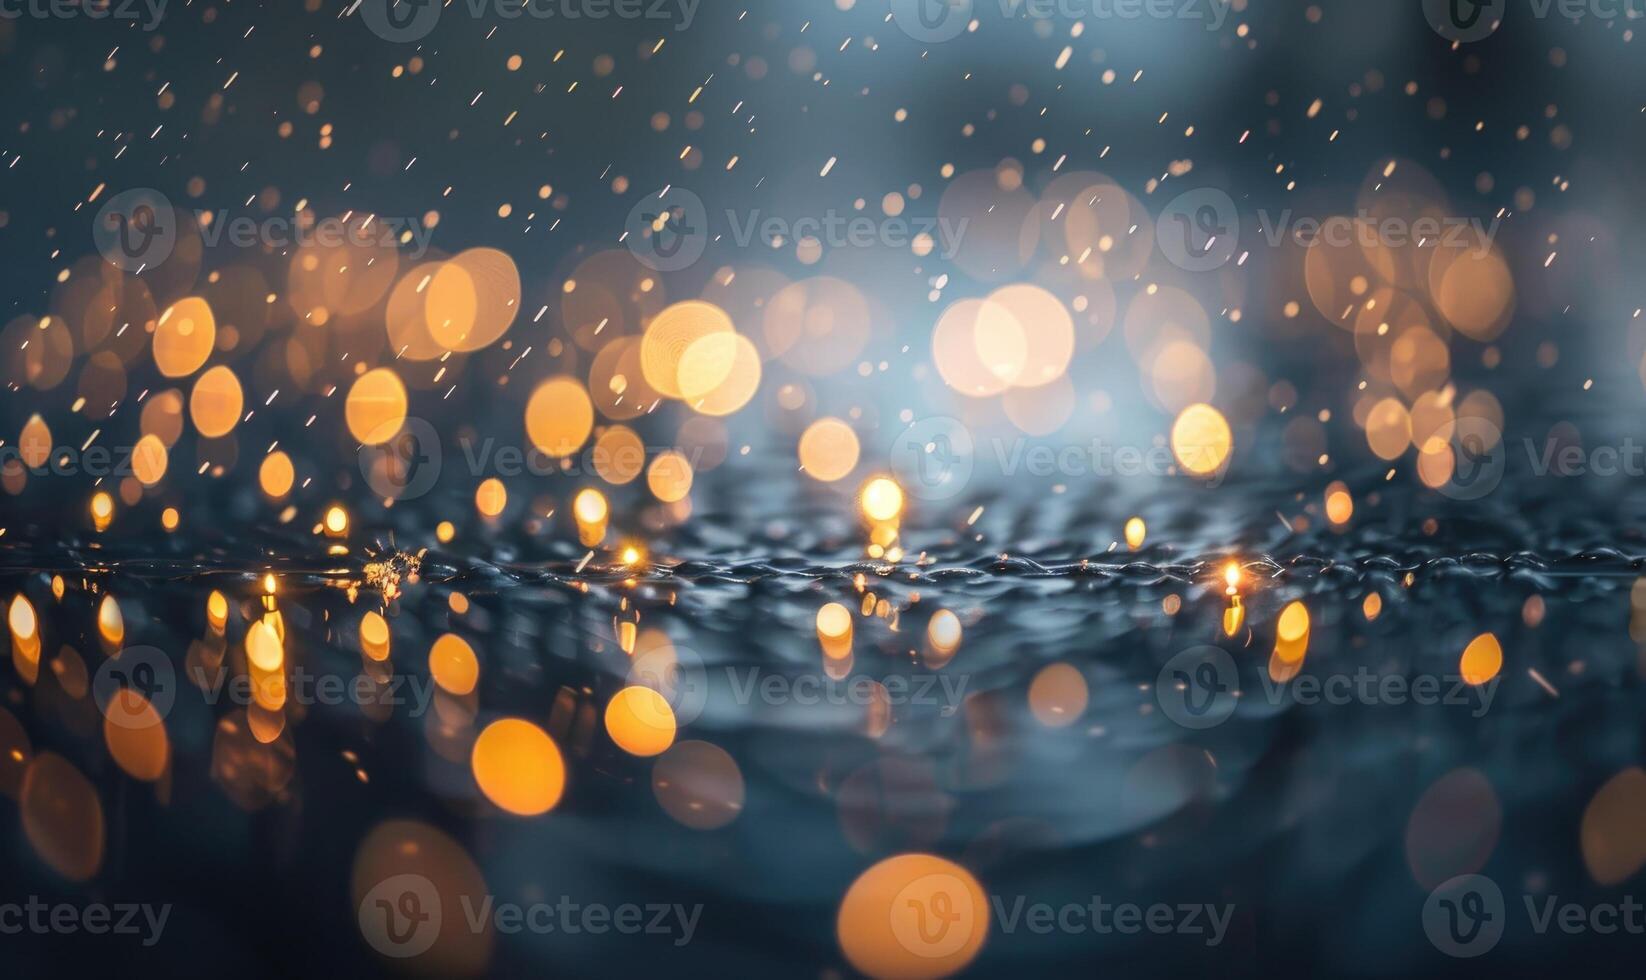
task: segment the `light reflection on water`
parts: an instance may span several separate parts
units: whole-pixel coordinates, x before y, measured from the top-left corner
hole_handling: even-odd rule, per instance
[[[1029,895],[1032,901],[1233,902],[1238,910],[1224,949],[1123,936],[991,934],[981,961],[997,968],[1052,963],[1078,949],[1146,969],[1214,963],[1232,947],[1257,958],[1274,936],[1324,930],[1323,962],[1395,971],[1431,954],[1416,918],[1429,889],[1453,875],[1490,867],[1506,885],[1526,877],[1575,894],[1612,860],[1577,851],[1578,802],[1639,756],[1629,694],[1641,675],[1629,597],[1642,563],[1609,548],[1630,542],[1578,513],[1565,518],[1560,550],[1520,551],[1512,511],[1448,514],[1444,533],[1399,525],[1404,502],[1387,489],[1347,531],[1295,507],[1286,514],[1154,505],[1142,547],[1128,551],[1115,503],[1054,496],[1030,513],[990,500],[972,524],[903,527],[901,564],[863,560],[863,529],[828,513],[763,521],[751,536],[708,514],[649,543],[645,560],[540,538],[459,537],[449,550],[403,551],[413,528],[351,529],[347,553],[312,557],[312,543],[241,529],[201,556],[145,552],[112,538],[101,548],[8,548],[5,579],[39,624],[13,604],[1,790],[21,804],[23,840],[55,874],[138,893],[176,894],[178,867],[221,861],[227,882],[253,869],[326,900],[270,910],[268,895],[232,901],[370,952],[342,930],[370,848],[439,833],[433,879],[481,880],[491,894],[622,902],[640,894],[705,906],[697,938],[688,947],[552,935],[441,935],[436,950],[450,970],[525,968],[596,949],[611,962],[681,966],[730,951],[766,966],[838,963],[833,915],[853,877],[883,857],[917,850],[955,857],[994,895]],[[1175,721],[1160,684],[1181,652],[1208,644],[1229,653],[1240,695],[1228,719],[1202,728]],[[275,618],[284,633],[285,701],[239,697],[231,680],[252,670],[246,640]],[[95,688],[125,661],[162,715],[160,725],[106,726]],[[477,750],[478,735],[510,717],[551,739],[564,776],[531,776],[540,757],[527,743]],[[1464,649],[1485,632],[1502,644],[1502,668],[1485,687],[1465,683]],[[609,703],[628,687],[659,691],[667,708],[610,718]],[[1301,899],[1328,887],[1364,915],[1350,922]],[[1240,627],[1225,637],[1229,562],[1239,565]],[[1620,820],[1585,833],[1611,835],[1631,855],[1640,825]],[[849,615],[849,631],[822,629],[818,610],[835,602]],[[487,751],[511,780],[506,788],[475,779]],[[1384,686],[1433,679],[1432,701]],[[1306,626],[1283,628],[1287,603],[1302,603]],[[1067,529],[1113,527],[1114,545]]]

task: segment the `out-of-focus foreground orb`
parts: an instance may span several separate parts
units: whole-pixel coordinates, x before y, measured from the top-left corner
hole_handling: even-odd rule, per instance
[[[1226,462],[1232,448],[1232,433],[1226,420],[1218,410],[1204,402],[1188,406],[1176,419],[1171,432],[1171,446],[1177,462],[1193,475],[1204,476],[1219,472]]]
[[[713,830],[731,823],[743,810],[745,795],[744,781],[737,763],[725,750],[704,741],[683,741],[673,746],[658,759],[652,769],[652,788],[660,806],[676,821],[695,830]]]
[[[672,708],[663,696],[649,687],[631,686],[620,690],[607,706],[604,718],[608,734],[621,749],[635,756],[648,757],[657,755],[667,750],[674,741],[677,725]]]
[[[891,857],[869,868],[847,889],[837,916],[837,934],[842,952],[857,971],[882,980],[918,980],[948,976],[968,966],[982,949],[989,927],[988,901],[980,884],[968,871],[954,863],[934,855],[915,853]]]
[[[566,771],[561,753],[551,738],[537,726],[523,720],[507,718],[491,723],[476,739],[471,756],[471,763],[476,782],[489,800],[505,811],[520,816],[535,816],[549,811],[558,803],[564,791]]]
[[[404,423],[408,406],[406,389],[394,371],[388,368],[379,368],[367,372],[356,379],[347,396],[345,407],[346,422],[351,435],[362,444],[375,445],[387,442],[399,432]]]

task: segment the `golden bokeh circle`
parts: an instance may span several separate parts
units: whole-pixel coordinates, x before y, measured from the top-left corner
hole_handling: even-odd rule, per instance
[[[222,364],[208,370],[198,378],[191,393],[189,405],[191,419],[199,432],[206,437],[215,438],[228,434],[238,423],[244,404],[240,381],[231,369]]]
[[[349,432],[358,441],[366,445],[379,445],[390,441],[403,427],[408,407],[407,392],[398,375],[391,368],[376,368],[358,377],[350,388],[345,405],[345,418]]]
[[[949,976],[967,967],[980,951],[989,931],[989,902],[980,883],[969,871],[939,856],[915,853],[898,855],[881,861],[860,874],[843,896],[837,917],[836,931],[841,950],[855,969],[871,977],[919,980]]]
[[[533,816],[548,812],[560,801],[565,788],[566,770],[561,752],[550,736],[537,726],[521,719],[505,718],[494,722],[485,728],[475,740],[471,755],[471,767],[477,783],[487,798],[501,809],[517,816]]]
[[[589,438],[594,425],[594,407],[587,392],[579,381],[569,376],[559,376],[545,381],[534,390],[525,409],[525,425],[528,438],[539,451],[553,457],[567,457],[577,452]]]
[[[164,376],[175,378],[192,374],[204,364],[214,348],[216,340],[216,323],[212,309],[201,297],[186,297],[167,309],[156,325],[152,345],[156,365]]]

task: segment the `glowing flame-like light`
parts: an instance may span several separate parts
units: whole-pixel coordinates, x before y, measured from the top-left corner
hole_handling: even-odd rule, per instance
[[[213,590],[208,597],[206,606],[208,623],[212,630],[221,634],[225,630],[228,611],[228,604],[225,596],[217,590]]]
[[[90,511],[95,528],[99,531],[105,530],[112,522],[114,511],[114,505],[113,498],[106,492],[100,491],[93,495],[90,504]]]
[[[105,595],[99,606],[98,615],[98,626],[100,635],[112,648],[118,648],[123,642],[125,635],[125,627],[122,613],[118,603],[112,595]]]
[[[609,506],[605,497],[601,492],[593,488],[585,488],[576,495],[573,504],[573,514],[578,527],[580,541],[587,547],[597,547],[605,537],[609,512]]]
[[[1328,519],[1332,525],[1342,527],[1351,519],[1354,509],[1353,499],[1346,486],[1340,480],[1328,486],[1325,497],[1325,509]]]
[[[841,603],[831,602],[821,607],[816,616],[816,629],[819,641],[825,656],[836,660],[840,660],[850,656],[853,636],[853,624],[850,611]]]
[[[885,477],[876,477],[866,483],[860,495],[860,504],[863,513],[870,521],[878,523],[888,523],[897,520],[902,511],[904,500],[903,492],[897,482]]]
[[[1126,522],[1124,530],[1125,539],[1130,550],[1135,551],[1141,548],[1145,540],[1147,532],[1146,524],[1141,517],[1134,516]]]
[[[8,615],[8,624],[14,640],[25,641],[35,641],[38,637],[38,621],[34,608],[27,598],[21,594],[16,594],[10,605]]]
[[[372,660],[380,662],[386,661],[390,656],[391,635],[387,622],[381,614],[375,611],[367,611],[362,618],[359,630],[359,635],[363,653]]]
[[[38,677],[40,657],[42,646],[37,615],[32,605],[24,595],[18,594],[13,599],[8,612],[8,622],[12,637],[13,664],[26,683],[33,685]]]
[[[1238,633],[1244,623],[1244,608],[1239,589],[1241,578],[1241,569],[1238,563],[1231,561],[1225,567],[1223,575],[1225,586],[1225,593],[1229,601],[1223,617],[1223,629],[1226,636],[1233,637]]]
[[[1460,659],[1460,674],[1469,685],[1479,686],[1485,684],[1497,676],[1501,669],[1503,661],[1502,647],[1494,634],[1487,632],[1475,637],[1467,646]]]
[[[957,615],[950,610],[943,609],[936,612],[928,623],[927,639],[934,652],[950,656],[959,648],[963,634],[963,627]]]
[[[1306,654],[1311,630],[1310,617],[1307,609],[1301,601],[1293,601],[1283,609],[1277,623],[1275,657],[1288,664],[1300,664]]]
[[[256,704],[269,711],[279,711],[285,706],[286,698],[283,644],[275,624],[266,616],[251,625],[246,634],[245,648],[248,671],[252,684],[252,693]]]

